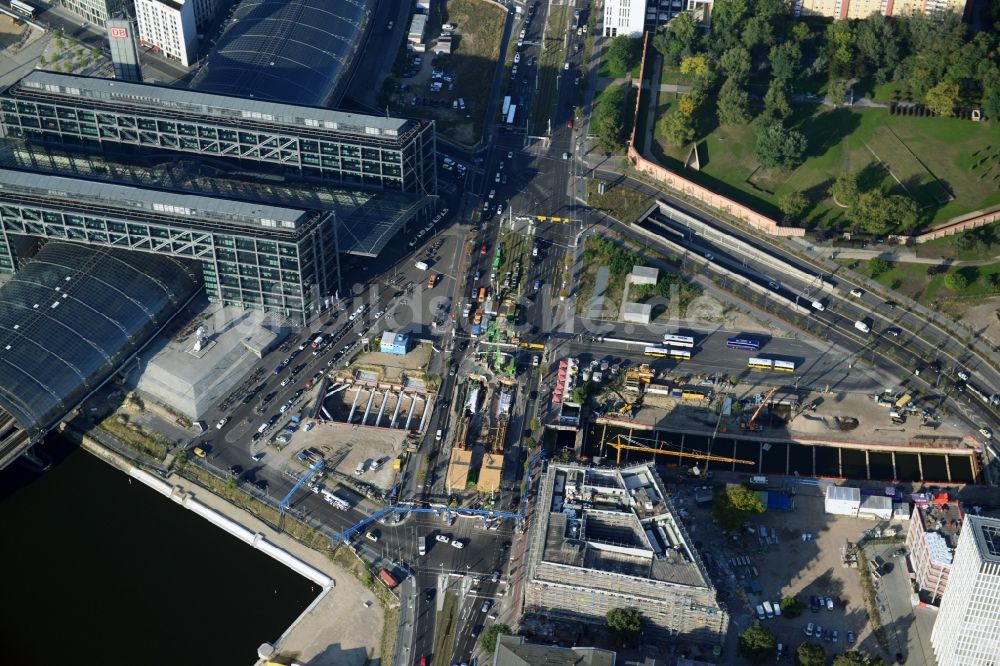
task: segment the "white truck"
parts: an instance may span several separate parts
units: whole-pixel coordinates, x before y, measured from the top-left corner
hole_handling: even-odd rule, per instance
[[[349,503],[345,500],[326,489],[322,489],[321,493],[326,502],[338,509],[343,510],[347,510],[349,507]]]
[[[864,320],[860,320],[856,321],[854,325],[856,329],[864,333],[870,333],[870,327]]]
[[[415,267],[420,270],[423,271],[427,271],[429,267],[427,263],[422,261],[419,261],[415,263]]]

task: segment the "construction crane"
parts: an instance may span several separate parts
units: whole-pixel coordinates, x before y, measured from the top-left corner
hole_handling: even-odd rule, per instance
[[[750,465],[757,465],[756,461],[735,458],[696,452],[686,452],[663,448],[663,443],[651,440],[652,445],[644,444],[631,437],[624,435],[618,435],[612,440],[605,443],[617,450],[616,465],[620,465],[620,459],[622,450],[638,451],[642,452],[691,458],[713,462],[729,462]]]
[[[749,420],[740,423],[741,430],[758,431],[763,430],[763,426],[761,426],[757,423],[757,419],[764,406],[765,406],[770,398],[775,394],[778,389],[777,387],[773,387],[768,392],[758,406]]]

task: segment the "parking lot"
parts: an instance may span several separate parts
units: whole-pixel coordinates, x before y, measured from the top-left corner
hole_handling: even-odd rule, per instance
[[[842,555],[846,542],[854,543],[874,524],[868,520],[824,514],[824,502],[813,487],[804,494],[795,494],[792,511],[772,511],[750,517],[750,527],[728,542],[709,517],[709,507],[696,507],[691,489],[681,490],[678,504],[689,513],[688,524],[695,542],[699,543],[711,576],[731,614],[731,625],[725,648],[727,654],[736,654],[737,635],[758,620],[756,606],[768,600],[774,607],[783,597],[795,597],[806,606],[800,617],[775,616],[761,621],[762,626],[775,633],[789,651],[803,641],[820,642],[830,656],[849,650],[846,633],[853,632],[856,646],[871,653],[879,652],[869,627],[857,569],[843,566]],[[824,597],[824,603],[814,611],[810,609],[810,597]],[[765,527],[768,543],[761,545],[759,529]],[[813,637],[805,635],[810,622],[813,626]],[[837,632],[836,644],[830,640],[833,631]],[[827,597],[831,599],[832,611],[825,603]],[[823,639],[814,637],[818,630],[822,632]]]

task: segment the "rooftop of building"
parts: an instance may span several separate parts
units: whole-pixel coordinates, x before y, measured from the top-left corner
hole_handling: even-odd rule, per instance
[[[942,494],[925,503],[917,503],[916,507],[925,533],[939,535],[949,549],[953,550],[957,545],[958,538],[965,517],[957,500],[951,500],[946,494]]]
[[[147,113],[156,112],[194,113],[212,116],[228,123],[251,121],[298,127],[304,130],[326,129],[360,135],[370,138],[401,136],[420,123],[413,120],[337,111],[290,99],[283,100],[253,93],[252,89],[243,92],[208,89],[196,90],[149,83],[140,83],[39,70],[34,70],[11,86],[4,94],[18,97],[58,97],[69,100],[76,99],[139,107]],[[255,3],[245,0],[239,6]],[[293,0],[289,0],[288,5],[298,4]],[[266,81],[265,76],[253,80]]]
[[[201,281],[185,262],[165,256],[51,240],[0,288],[0,410],[14,418],[20,428],[36,439],[49,430],[125,361],[197,291]],[[15,452],[2,450],[0,466],[5,465]],[[11,436],[7,431],[2,436],[5,441]]]
[[[540,498],[541,505],[550,507],[541,559],[547,562],[612,573],[635,578],[700,587],[712,586],[683,527],[672,511],[660,482],[651,466],[643,465],[618,469],[604,469],[554,464],[548,470],[553,477],[550,496]]]
[[[125,218],[160,217],[183,218],[198,222],[231,225],[265,231],[269,233],[293,234],[323,216],[322,211],[312,211],[232,198],[177,192],[40,172],[0,168],[0,188],[6,193],[41,197],[47,200],[65,200],[77,209],[91,204],[106,213],[118,210]]]
[[[193,156],[149,157],[140,165],[121,162],[102,156],[70,153],[50,147],[8,140],[0,143],[0,168],[8,166],[16,170],[28,169],[59,176],[87,178],[145,189],[150,182],[166,184],[176,190],[194,194],[253,202],[301,210],[333,210],[338,216],[338,240],[341,253],[376,257],[405,223],[427,204],[428,197],[397,192],[354,190],[312,183],[307,184],[279,179],[271,179],[222,168],[216,164],[210,165]]]
[[[331,104],[343,76],[350,68],[374,10],[372,0],[352,0],[348,2],[330,2],[326,0],[242,0],[236,7],[230,20],[203,68],[192,82],[191,88],[215,93],[244,96],[304,105],[323,106]]]
[[[547,646],[529,643],[522,636],[500,635],[497,641],[497,646],[492,662],[493,666],[615,666],[616,653],[598,648],[577,647],[567,648],[555,646]]]
[[[965,529],[971,529],[980,557],[983,561],[995,564],[1000,563],[1000,518],[978,515],[967,515]]]

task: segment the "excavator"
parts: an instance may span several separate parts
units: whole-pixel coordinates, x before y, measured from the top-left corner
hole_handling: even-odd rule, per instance
[[[708,462],[729,462],[750,465],[756,465],[756,461],[728,457],[692,451],[681,451],[665,448],[668,443],[651,440],[641,440],[625,435],[619,435],[605,443],[617,451],[616,465],[620,465],[622,450],[635,451],[696,459]],[[647,441],[651,443],[646,445],[642,442]]]
[[[749,420],[740,423],[740,428],[747,431],[758,432],[763,430],[763,426],[757,423],[757,419],[764,407],[773,395],[777,392],[778,388],[774,387],[769,390],[752,415]]]

